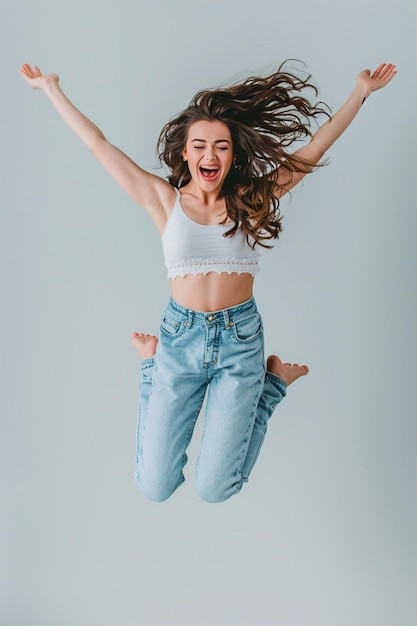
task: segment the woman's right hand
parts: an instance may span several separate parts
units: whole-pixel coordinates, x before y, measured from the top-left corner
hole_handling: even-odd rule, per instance
[[[27,64],[23,64],[19,70],[21,75],[26,81],[33,89],[43,89],[52,82],[58,83],[59,79],[57,74],[42,75],[40,68],[36,66],[32,67],[31,65]]]
[[[149,213],[161,234],[164,230],[169,212],[174,204],[176,195],[170,184],[161,178],[142,169],[124,153],[115,146],[109,143],[99,128],[80,111],[74,105],[61,90],[58,74],[43,75],[38,67],[25,64],[20,67],[20,73],[27,83],[34,89],[42,89],[62,119],[87,147],[116,181],[133,199]]]

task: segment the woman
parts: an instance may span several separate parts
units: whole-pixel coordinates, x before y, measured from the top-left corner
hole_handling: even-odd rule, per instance
[[[140,168],[117,148],[109,143],[99,129],[70,103],[60,88],[57,74],[42,75],[39,68],[24,64],[19,72],[33,88],[42,88],[63,119],[93,153],[117,182],[149,213],[161,236],[172,296],[162,317],[159,337],[134,333],[132,342],[143,360],[137,440],[136,480],[147,497],[158,502],[168,498],[184,480],[183,469],[193,429],[207,391],[205,426],[196,472],[198,493],[207,502],[220,502],[239,492],[255,463],[266,432],[267,421],[291,383],[308,372],[308,367],[283,363],[276,355],[268,356],[265,367],[262,322],[252,295],[254,278],[258,270],[258,248],[277,238],[282,227],[278,200],[318,166],[329,147],[342,135],[371,93],[387,85],[397,72],[392,64],[381,64],[372,75],[368,69],[358,75],[355,89],[339,111],[311,135],[310,122],[326,111],[320,103],[312,104],[303,94],[312,87],[309,76],[303,80],[281,67],[268,77],[249,79],[232,87],[198,93],[184,112],[164,126],[159,139],[160,157],[172,172],[167,181]],[[296,151],[290,152],[294,141],[307,137],[311,140]]]

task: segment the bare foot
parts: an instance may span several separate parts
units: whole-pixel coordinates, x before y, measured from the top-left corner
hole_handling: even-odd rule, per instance
[[[297,364],[284,363],[280,360],[278,356],[272,355],[267,358],[267,371],[277,376],[285,381],[289,385],[302,376],[306,375],[309,371],[306,365],[301,366]]]
[[[142,359],[145,359],[153,357],[156,351],[156,346],[158,341],[156,336],[140,333],[132,333],[132,343],[135,349],[138,353]]]

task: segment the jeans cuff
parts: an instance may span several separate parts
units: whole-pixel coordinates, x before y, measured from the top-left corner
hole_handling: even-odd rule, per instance
[[[281,378],[275,375],[270,372],[266,372],[265,376],[277,391],[283,395],[281,396],[285,396],[287,392],[287,383]]]
[[[142,366],[141,364],[142,370],[143,372],[148,369],[154,366],[154,357],[151,357],[147,358],[142,361]]]

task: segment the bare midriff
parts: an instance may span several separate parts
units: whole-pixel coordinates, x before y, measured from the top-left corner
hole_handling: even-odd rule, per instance
[[[252,296],[254,277],[247,273],[239,274],[235,273],[229,274],[225,273],[219,274],[211,272],[207,274],[189,275],[182,277],[177,277],[170,280],[172,297],[180,304],[187,308],[203,312],[210,312],[228,308],[235,306],[249,300]]]

